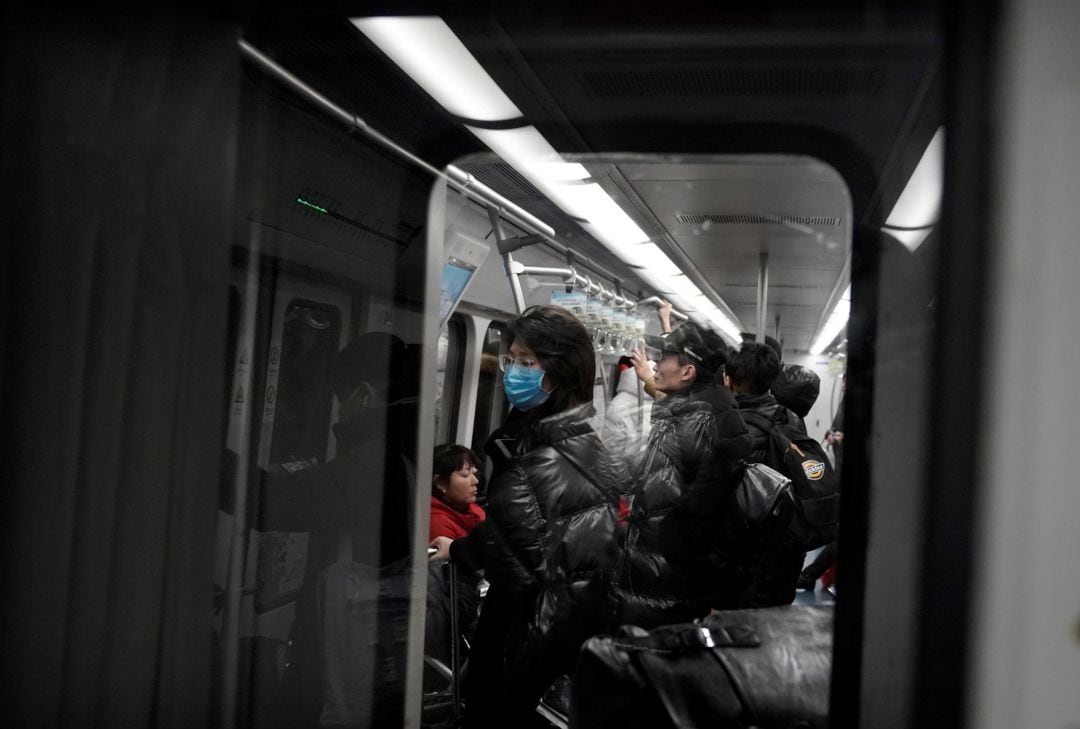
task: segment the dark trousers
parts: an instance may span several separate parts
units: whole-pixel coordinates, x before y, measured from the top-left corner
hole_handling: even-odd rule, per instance
[[[469,660],[464,692],[466,703],[464,726],[468,729],[479,729],[532,726],[536,717],[535,708],[541,697],[557,676],[548,661],[536,656],[517,656],[513,652],[522,645],[535,605],[535,594],[531,592],[500,592],[493,586],[484,599]]]

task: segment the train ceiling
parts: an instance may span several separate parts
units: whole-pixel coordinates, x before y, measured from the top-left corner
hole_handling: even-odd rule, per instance
[[[451,16],[444,19],[497,84],[559,152],[591,159],[634,153],[662,155],[668,163],[613,164],[607,182],[640,208],[631,214],[650,223],[676,261],[683,253],[698,264],[696,274],[730,306],[748,330],[755,328],[757,254],[770,253],[769,333],[780,316],[780,334],[787,348],[805,351],[836,295],[833,284],[842,277],[852,229],[859,224],[881,225],[941,122],[939,62],[943,50],[936,16],[911,5],[872,4],[862,10],[746,12],[740,15],[658,19],[645,12],[618,19],[597,15],[567,16],[560,9],[503,11],[480,18]],[[432,163],[443,165],[487,149],[344,18],[301,21],[255,20],[244,36],[315,88]],[[617,259],[505,163],[481,154],[461,166],[553,227],[564,241],[597,261],[617,269]],[[701,164],[702,156],[779,154],[799,155],[788,167],[791,179],[752,179],[777,172]],[[822,160],[839,174],[810,175],[804,156]],[[627,280],[628,288],[652,289],[642,281]]]

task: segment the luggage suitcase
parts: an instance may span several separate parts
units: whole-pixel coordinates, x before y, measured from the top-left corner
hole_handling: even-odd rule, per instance
[[[758,729],[783,728],[823,729],[827,726],[832,647],[832,605],[815,605],[718,612],[696,623],[666,626],[649,631],[626,625],[614,636],[596,636],[584,644],[575,670],[570,698],[570,726],[585,729],[733,728],[754,727]]]

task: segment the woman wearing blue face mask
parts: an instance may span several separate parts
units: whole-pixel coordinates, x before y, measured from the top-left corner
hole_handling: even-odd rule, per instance
[[[590,335],[581,323],[563,309],[539,306],[529,308],[506,328],[507,353],[501,361],[506,395],[514,406],[504,426],[493,434],[484,448],[495,467],[488,491],[487,518],[465,537],[452,542],[443,536],[431,543],[440,550],[433,558],[449,558],[466,570],[484,569],[490,588],[483,605],[470,657],[466,691],[466,727],[526,726],[541,695],[559,674],[571,673],[580,645],[590,636],[605,629],[606,589],[618,555],[615,537],[619,484],[626,480],[622,467],[611,458],[590,425],[596,360]]]

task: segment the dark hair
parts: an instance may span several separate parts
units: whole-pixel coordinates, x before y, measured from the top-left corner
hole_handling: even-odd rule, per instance
[[[783,358],[782,344],[778,340],[771,336],[766,334],[764,338],[764,343],[770,347],[775,353],[779,361],[782,362]],[[757,343],[755,334],[748,332],[742,332],[741,337],[744,343]]]
[[[743,344],[740,350],[730,356],[725,366],[725,371],[734,383],[741,387],[749,386],[750,394],[759,395],[767,393],[780,372],[780,362],[773,348],[765,344],[748,342]]]
[[[508,324],[504,338],[508,346],[516,341],[528,347],[537,357],[546,372],[557,385],[549,400],[552,411],[559,412],[592,400],[595,377],[595,355],[591,338],[584,325],[565,309],[548,306],[531,306]]]
[[[443,444],[434,448],[433,463],[432,495],[439,496],[435,483],[439,480],[448,482],[452,474],[462,468],[467,463],[474,467],[478,467],[479,461],[473,451],[465,446],[454,444]]]

